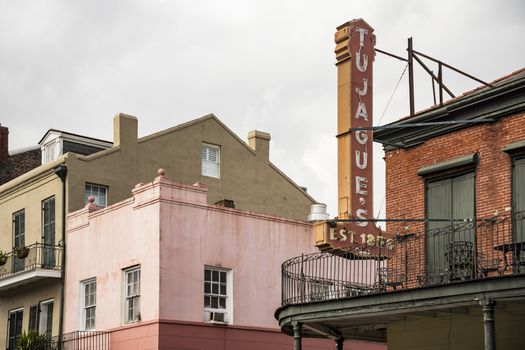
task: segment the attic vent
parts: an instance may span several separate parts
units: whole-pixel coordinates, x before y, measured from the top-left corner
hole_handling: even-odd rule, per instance
[[[214,204],[216,205],[229,208],[235,208],[235,204],[233,200],[225,199],[218,201]]]

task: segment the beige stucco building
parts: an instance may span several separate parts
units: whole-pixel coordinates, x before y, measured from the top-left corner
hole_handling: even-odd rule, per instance
[[[51,330],[53,336],[58,335],[60,326],[60,304],[62,268],[63,235],[62,218],[67,213],[84,207],[88,195],[96,196],[95,204],[106,206],[131,196],[130,189],[138,183],[150,181],[152,169],[165,168],[173,180],[183,183],[204,183],[208,188],[208,202],[260,213],[302,220],[306,219],[310,206],[316,201],[269,161],[269,134],[258,131],[249,132],[247,144],[237,136],[212,114],[142,138],[138,138],[137,118],[119,113],[114,119],[114,138],[112,146],[90,155],[82,155],[70,152],[63,155],[55,145],[52,149],[42,143],[43,165],[5,184],[0,187],[0,248],[6,258],[0,270],[0,345],[9,348],[9,337],[12,342],[20,331],[33,328],[43,332]],[[29,250],[25,258],[17,258],[16,246],[27,246]],[[68,170],[63,183],[60,175]],[[48,132],[42,141],[47,142]]]

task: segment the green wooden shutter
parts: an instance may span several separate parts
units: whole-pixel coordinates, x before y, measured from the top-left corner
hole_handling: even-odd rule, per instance
[[[443,273],[445,267],[444,254],[444,248],[447,243],[447,237],[445,229],[451,223],[438,221],[440,222],[429,222],[427,226],[426,249],[427,247],[427,262],[428,272],[430,275]],[[452,196],[451,189],[451,178],[438,181],[427,183],[427,217],[431,219],[446,219],[450,218],[452,214],[451,201]]]
[[[514,239],[517,241],[525,241],[525,158],[514,160],[513,165],[513,177],[512,181],[513,185],[513,212],[516,219],[514,227],[515,227]]]
[[[461,219],[470,218],[474,219],[475,213],[475,180],[474,173],[469,173],[464,175],[459,176],[452,179],[452,217],[455,219]],[[471,222],[454,222],[454,231],[452,239],[454,241],[469,241],[474,243],[475,239],[475,231],[474,229],[475,225]]]
[[[47,320],[46,329],[46,333],[48,337],[51,337],[52,335],[53,314],[53,310],[54,302],[49,302],[47,305],[47,313],[46,322]]]
[[[54,267],[55,265],[54,247],[55,243],[55,198],[53,197],[46,200],[42,202],[42,218],[43,236],[42,238],[44,246],[43,253],[43,265],[47,267]]]
[[[16,344],[19,338],[22,333],[23,310],[18,310],[9,313],[9,317],[8,322],[9,326],[8,337],[8,350],[16,350]]]
[[[475,214],[475,177],[474,172],[462,175],[444,179],[427,183],[426,204],[428,219],[457,219],[474,218]],[[427,227],[426,247],[427,251],[427,265],[429,273],[441,273],[447,268],[445,258],[445,254],[448,244],[453,241],[475,241],[475,225],[470,222],[452,222],[440,221],[438,222],[428,222]]]
[[[30,306],[29,323],[29,327],[28,325],[29,331],[38,331],[38,305],[32,305]]]

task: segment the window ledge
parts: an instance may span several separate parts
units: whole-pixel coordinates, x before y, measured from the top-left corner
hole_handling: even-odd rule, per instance
[[[525,140],[522,140],[509,144],[503,148],[503,151],[506,152],[510,152],[518,150],[523,149],[525,150]]]
[[[462,166],[470,165],[474,165],[478,163],[479,157],[477,153],[473,153],[471,154],[451,159],[438,163],[422,167],[418,171],[416,175],[423,176],[440,171],[446,170]]]

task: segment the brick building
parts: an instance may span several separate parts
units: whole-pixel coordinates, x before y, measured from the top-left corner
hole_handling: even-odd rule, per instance
[[[0,125],[0,185],[4,184],[21,175],[41,165],[41,160],[40,147],[37,146],[24,148],[10,153],[8,148],[9,144],[8,136],[9,132],[8,128]]]
[[[525,315],[525,68],[482,87],[407,118],[403,118],[374,133],[374,141],[382,143],[385,150],[386,174],[386,204],[387,230],[394,237],[386,241],[371,240],[347,250],[341,249],[306,255],[297,260],[289,259],[283,266],[283,306],[275,312],[283,331],[296,337],[322,337],[336,339],[341,350],[344,339],[386,340],[389,349],[450,349],[519,349],[525,341],[523,330]],[[297,279],[293,273],[298,270],[307,272]]]

